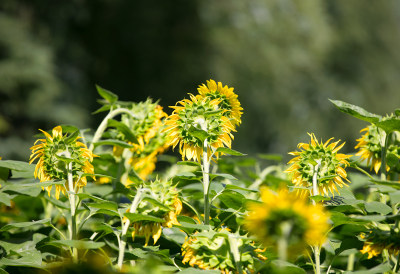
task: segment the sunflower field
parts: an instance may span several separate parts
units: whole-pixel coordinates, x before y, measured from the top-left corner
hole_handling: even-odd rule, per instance
[[[361,119],[366,123],[354,148],[346,148],[351,154],[344,153],[345,141],[335,139],[321,140],[316,133],[309,133],[309,139],[293,144],[289,162],[284,162],[282,155],[262,154],[252,157],[233,149],[235,133],[241,128],[243,109],[233,88],[213,80],[208,80],[173,106],[164,108],[151,99],[141,102],[120,101],[116,94],[97,86],[100,108],[93,114],[105,117],[96,129],[81,129],[71,125],[56,125],[51,129],[39,129],[32,138],[31,155],[26,162],[7,159],[0,159],[0,273],[300,273],[398,273],[400,269],[400,160],[400,109],[384,116],[371,113],[355,105],[336,100],[330,101],[343,115],[342,119]]]

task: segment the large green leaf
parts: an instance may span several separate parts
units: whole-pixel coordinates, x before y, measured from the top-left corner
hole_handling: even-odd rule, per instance
[[[382,116],[375,114],[371,113],[360,107],[342,101],[336,100],[331,100],[329,99],[339,110],[361,120],[366,121],[371,123],[375,123],[381,120]]]
[[[8,206],[11,206],[11,199],[15,196],[12,196],[6,193],[2,192],[0,192],[0,203],[2,203]]]
[[[187,268],[179,272],[179,274],[217,274],[221,273],[220,271],[216,270],[203,270],[190,267],[191,268]]]
[[[118,205],[116,203],[108,201],[104,201],[106,202],[87,203],[85,204],[88,206],[93,208],[102,209],[110,210],[116,212],[117,212],[118,208]]]
[[[390,192],[389,194],[390,200],[392,204],[400,203],[400,191],[396,191],[394,192]]]
[[[6,258],[2,258],[0,261],[0,266],[1,264],[9,266],[34,267],[39,268],[43,267],[42,266],[42,257],[40,252],[36,250],[27,250],[18,254],[23,255],[19,258],[11,258],[13,259]]]
[[[237,210],[243,207],[244,203],[246,200],[245,196],[235,191],[230,190],[226,190],[228,191],[224,191],[220,196],[219,194],[218,199],[224,203],[227,208],[231,208],[235,210]]]
[[[375,201],[370,202],[366,203],[365,204],[365,208],[368,212],[372,213],[376,212],[375,213],[385,214],[384,215],[388,214],[393,211],[392,210],[389,206],[383,203]]]
[[[50,219],[37,220],[39,221],[26,222],[14,223],[8,224],[4,226],[0,229],[0,232],[6,231],[10,230],[14,228],[24,228],[37,225],[48,225],[51,223],[51,219],[49,218]]]
[[[27,162],[10,160],[1,160],[0,163],[0,167],[8,168],[9,169],[19,171],[32,171],[32,174],[34,171],[35,165],[29,165]]]

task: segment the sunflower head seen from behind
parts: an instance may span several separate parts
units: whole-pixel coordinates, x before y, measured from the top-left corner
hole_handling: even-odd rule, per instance
[[[53,180],[61,180],[68,181],[68,172],[72,173],[74,187],[76,191],[85,186],[86,186],[87,182],[86,176],[90,176],[94,173],[94,169],[91,163],[94,156],[84,143],[77,141],[81,138],[75,134],[70,135],[66,134],[63,135],[61,126],[55,126],[52,131],[52,135],[42,130],[39,130],[45,135],[45,139],[37,139],[31,149],[32,153],[30,157],[30,164],[37,160],[34,176],[42,182]],[[69,185],[66,183],[63,185],[56,185],[55,197],[59,199],[60,191],[65,195]],[[48,186],[46,189],[50,196],[52,186]],[[71,170],[68,169],[72,166]]]
[[[311,140],[309,144],[305,143],[298,144],[299,151],[291,152],[288,154],[296,156],[287,163],[292,165],[284,172],[291,174],[294,186],[299,187],[298,193],[304,196],[309,195],[309,190],[313,184],[312,180],[316,169],[317,169],[317,185],[320,195],[329,196],[330,192],[333,196],[335,192],[339,193],[337,186],[342,187],[347,185],[345,181],[349,182],[345,169],[350,163],[346,160],[352,156],[350,155],[342,154],[337,152],[344,146],[344,143],[340,144],[340,140],[333,143],[330,143],[333,138],[330,139],[324,143],[317,140],[314,134],[309,134]]]
[[[224,110],[223,115],[229,118],[234,126],[240,125],[241,121],[241,117],[243,109],[238,99],[237,100],[238,95],[233,92],[234,88],[229,88],[227,85],[223,86],[221,82],[216,83],[213,79],[205,81],[208,84],[203,84],[199,86],[198,91],[202,98],[207,98],[210,100],[219,99],[218,108]]]
[[[230,148],[233,137],[231,132],[234,131],[234,127],[229,118],[223,115],[224,111],[218,107],[220,99],[210,99],[190,94],[190,99],[185,99],[178,102],[176,106],[171,106],[174,110],[172,114],[166,119],[164,132],[168,135],[169,140],[166,144],[175,147],[179,144],[179,151],[183,159],[194,160],[200,161],[203,151],[204,145],[204,141],[207,140],[207,146],[216,149],[223,146]]]

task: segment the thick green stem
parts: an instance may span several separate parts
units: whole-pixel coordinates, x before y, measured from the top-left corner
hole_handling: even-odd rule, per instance
[[[73,182],[72,169],[72,163],[71,161],[68,165],[68,181],[69,193],[68,195],[70,203],[71,213],[71,220],[69,224],[70,228],[70,240],[75,240],[77,239],[76,220],[76,210],[75,191]],[[78,262],[78,250],[74,246],[73,251],[73,262],[76,263]]]
[[[313,179],[313,195],[319,195],[318,182],[318,170],[321,164],[321,160],[316,160],[317,164],[314,168]],[[314,247],[315,267],[315,272],[316,274],[320,274],[321,273],[320,264],[320,249],[319,245],[315,245]],[[313,199],[313,204],[316,205],[316,203]]]
[[[103,120],[96,131],[91,143],[89,147],[89,150],[93,151],[94,147],[94,145],[101,137],[103,133],[106,129],[107,128],[108,120],[120,114],[125,113],[130,115],[133,117],[134,117],[133,113],[128,109],[123,108],[119,108],[109,112],[108,114]]]
[[[119,250],[118,263],[118,267],[121,271],[122,268],[124,257],[125,250],[126,246],[127,238],[126,234],[130,225],[130,221],[128,218],[125,223],[121,222],[123,223],[122,228],[121,238],[119,241]],[[143,189],[139,188],[135,197],[133,201],[132,202],[129,212],[132,213],[136,212],[136,210],[142,198]]]
[[[207,225],[209,224],[210,214],[209,190],[209,186],[210,184],[209,179],[209,175],[210,163],[208,157],[208,144],[207,139],[204,140],[203,153],[203,166],[202,170],[203,176],[204,206],[204,224]]]
[[[351,253],[348,257],[347,267],[347,271],[353,271],[354,269],[355,253]]]
[[[278,255],[279,259],[283,261],[287,261],[287,255],[288,241],[290,233],[292,229],[292,225],[288,222],[283,222],[280,226],[280,232],[281,234],[277,244],[278,244]]]
[[[238,245],[238,238],[231,235],[230,236],[228,239],[230,247],[230,250],[233,256],[236,266],[238,272],[236,273],[243,273],[242,268],[241,261],[241,257]]]
[[[384,144],[382,144],[381,161],[381,166],[380,170],[381,174],[381,180],[386,180],[387,178],[386,160],[388,145],[389,147],[389,142],[391,134],[390,132],[388,135],[387,133],[384,142]]]

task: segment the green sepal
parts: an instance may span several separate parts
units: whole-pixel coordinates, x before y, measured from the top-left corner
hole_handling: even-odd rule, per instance
[[[204,143],[205,139],[207,139],[209,136],[209,134],[205,131],[194,126],[190,126],[189,131],[188,129],[188,134],[192,136],[193,136],[198,139],[203,143]]]

